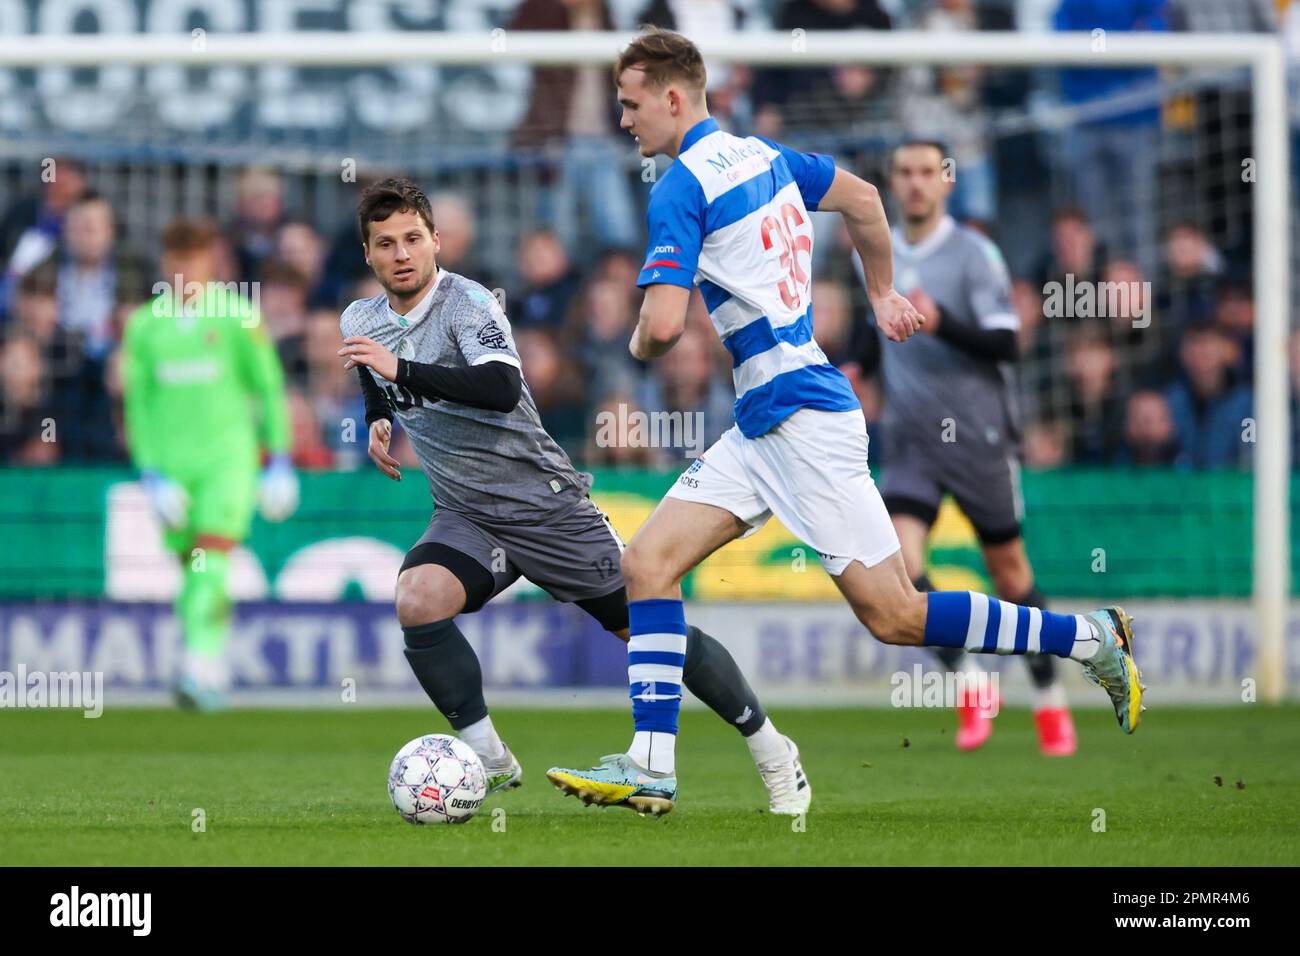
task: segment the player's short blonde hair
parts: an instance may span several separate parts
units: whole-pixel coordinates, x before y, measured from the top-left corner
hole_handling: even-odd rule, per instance
[[[707,76],[703,58],[694,43],[681,34],[663,30],[653,26],[644,26],[642,34],[621,53],[614,67],[615,83],[626,69],[634,68],[643,71],[645,85],[654,90],[661,90],[674,83],[680,83],[697,99],[703,99]]]

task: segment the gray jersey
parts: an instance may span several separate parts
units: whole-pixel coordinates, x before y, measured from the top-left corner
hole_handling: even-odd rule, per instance
[[[1010,363],[979,359],[936,337],[921,331],[902,343],[884,344],[885,430],[919,430],[923,439],[941,439],[948,419],[953,423],[949,432],[960,446],[975,438],[985,446],[1019,441],[1019,425]],[[893,230],[894,285],[904,296],[919,287],[943,309],[945,322],[957,322],[988,329],[1019,329],[1019,319],[1011,302],[1009,273],[997,247],[985,236],[946,217],[933,233],[914,247],[906,242],[900,229]]]
[[[508,413],[476,408],[446,400],[430,401],[373,375],[392,403],[426,474],[436,507],[496,522],[515,524],[538,522],[576,508],[590,491],[591,475],[577,473],[567,455],[544,430],[526,381],[518,405]],[[480,284],[444,269],[433,289],[407,316],[399,317],[389,308],[385,295],[354,301],[344,312],[339,323],[344,337],[366,335],[408,361],[464,368],[498,360],[522,368],[508,321],[495,297]]]

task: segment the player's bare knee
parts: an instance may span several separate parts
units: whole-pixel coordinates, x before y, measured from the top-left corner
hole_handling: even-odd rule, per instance
[[[673,580],[671,573],[665,572],[666,562],[657,558],[634,546],[629,546],[621,556],[621,569],[629,594],[656,596],[668,593],[677,582]]]
[[[413,627],[451,618],[463,610],[465,599],[464,589],[449,571],[436,565],[422,565],[405,570],[399,577],[396,590],[395,603],[399,623],[404,627]]]

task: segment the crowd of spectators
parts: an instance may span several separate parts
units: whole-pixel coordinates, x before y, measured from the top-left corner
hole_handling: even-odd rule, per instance
[[[1020,270],[1012,291],[1021,322],[1021,359],[1017,372],[1026,465],[1230,468],[1249,465],[1254,323],[1249,247],[1218,248],[1202,221],[1162,222],[1141,158],[1116,144],[1159,133],[1156,111],[1143,107],[1078,131],[1075,202],[1057,206],[1034,267]],[[627,423],[635,411],[698,414],[705,446],[731,425],[731,365],[696,294],[683,338],[663,360],[646,365],[633,360],[625,347],[637,319],[644,191],[612,158],[618,133],[604,68],[550,67],[536,70],[532,105],[515,138],[519,145],[553,151],[556,162],[544,198],[546,225],[516,235],[513,269],[499,276],[485,266],[471,196],[437,192],[430,197],[442,243],[439,264],[502,292],[532,396],[548,429],[573,456],[588,465],[669,467],[681,463],[684,449],[596,439],[601,412]],[[157,264],[123,240],[113,203],[74,158],[0,215],[0,457],[17,466],[125,462],[118,352],[125,319],[150,297]],[[258,283],[260,310],[277,345],[288,383],[296,463],[305,468],[355,467],[365,462],[364,415],[357,383],[337,358],[339,313],[348,301],[382,292],[365,265],[353,220],[307,221],[288,206],[284,180],[273,168],[245,169],[223,231],[227,280]],[[1016,149],[1016,137],[989,138],[987,115],[1028,96],[1028,79],[974,68],[764,70],[717,66],[710,70],[711,108],[730,128],[777,136],[805,125],[850,128],[860,119],[903,108],[923,132],[942,128],[960,169],[953,207],[958,217],[995,234],[1003,151]],[[868,358],[875,344],[843,230],[820,228],[815,335],[831,360],[851,378],[872,423],[881,418],[880,372]],[[968,0],[789,0],[775,7],[770,22],[783,29],[912,28],[938,31],[1012,28],[1021,3]],[[1054,23],[1073,30],[1102,20],[1108,29],[1190,29],[1211,15],[1195,0],[1057,0]],[[747,4],[653,0],[640,19],[693,33],[744,28]],[[522,0],[511,25],[516,29],[603,28],[611,22],[604,0]],[[1048,302],[1054,286],[1110,282],[1131,291],[1119,315],[1055,315]],[[1140,71],[1093,71],[1089,77],[1061,77],[1060,95],[1079,105],[1151,79]],[[1246,28],[1273,29],[1267,5],[1247,4],[1260,23]],[[1299,336],[1290,352],[1294,394],[1300,394]],[[396,455],[414,465],[409,445],[399,436]]]

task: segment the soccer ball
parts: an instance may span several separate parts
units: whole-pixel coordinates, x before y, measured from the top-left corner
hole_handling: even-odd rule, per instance
[[[392,803],[402,818],[413,824],[438,823],[464,823],[474,815],[486,797],[487,775],[480,759],[468,744],[451,735],[431,734],[413,739],[399,750],[391,763],[388,775],[388,790]]]

